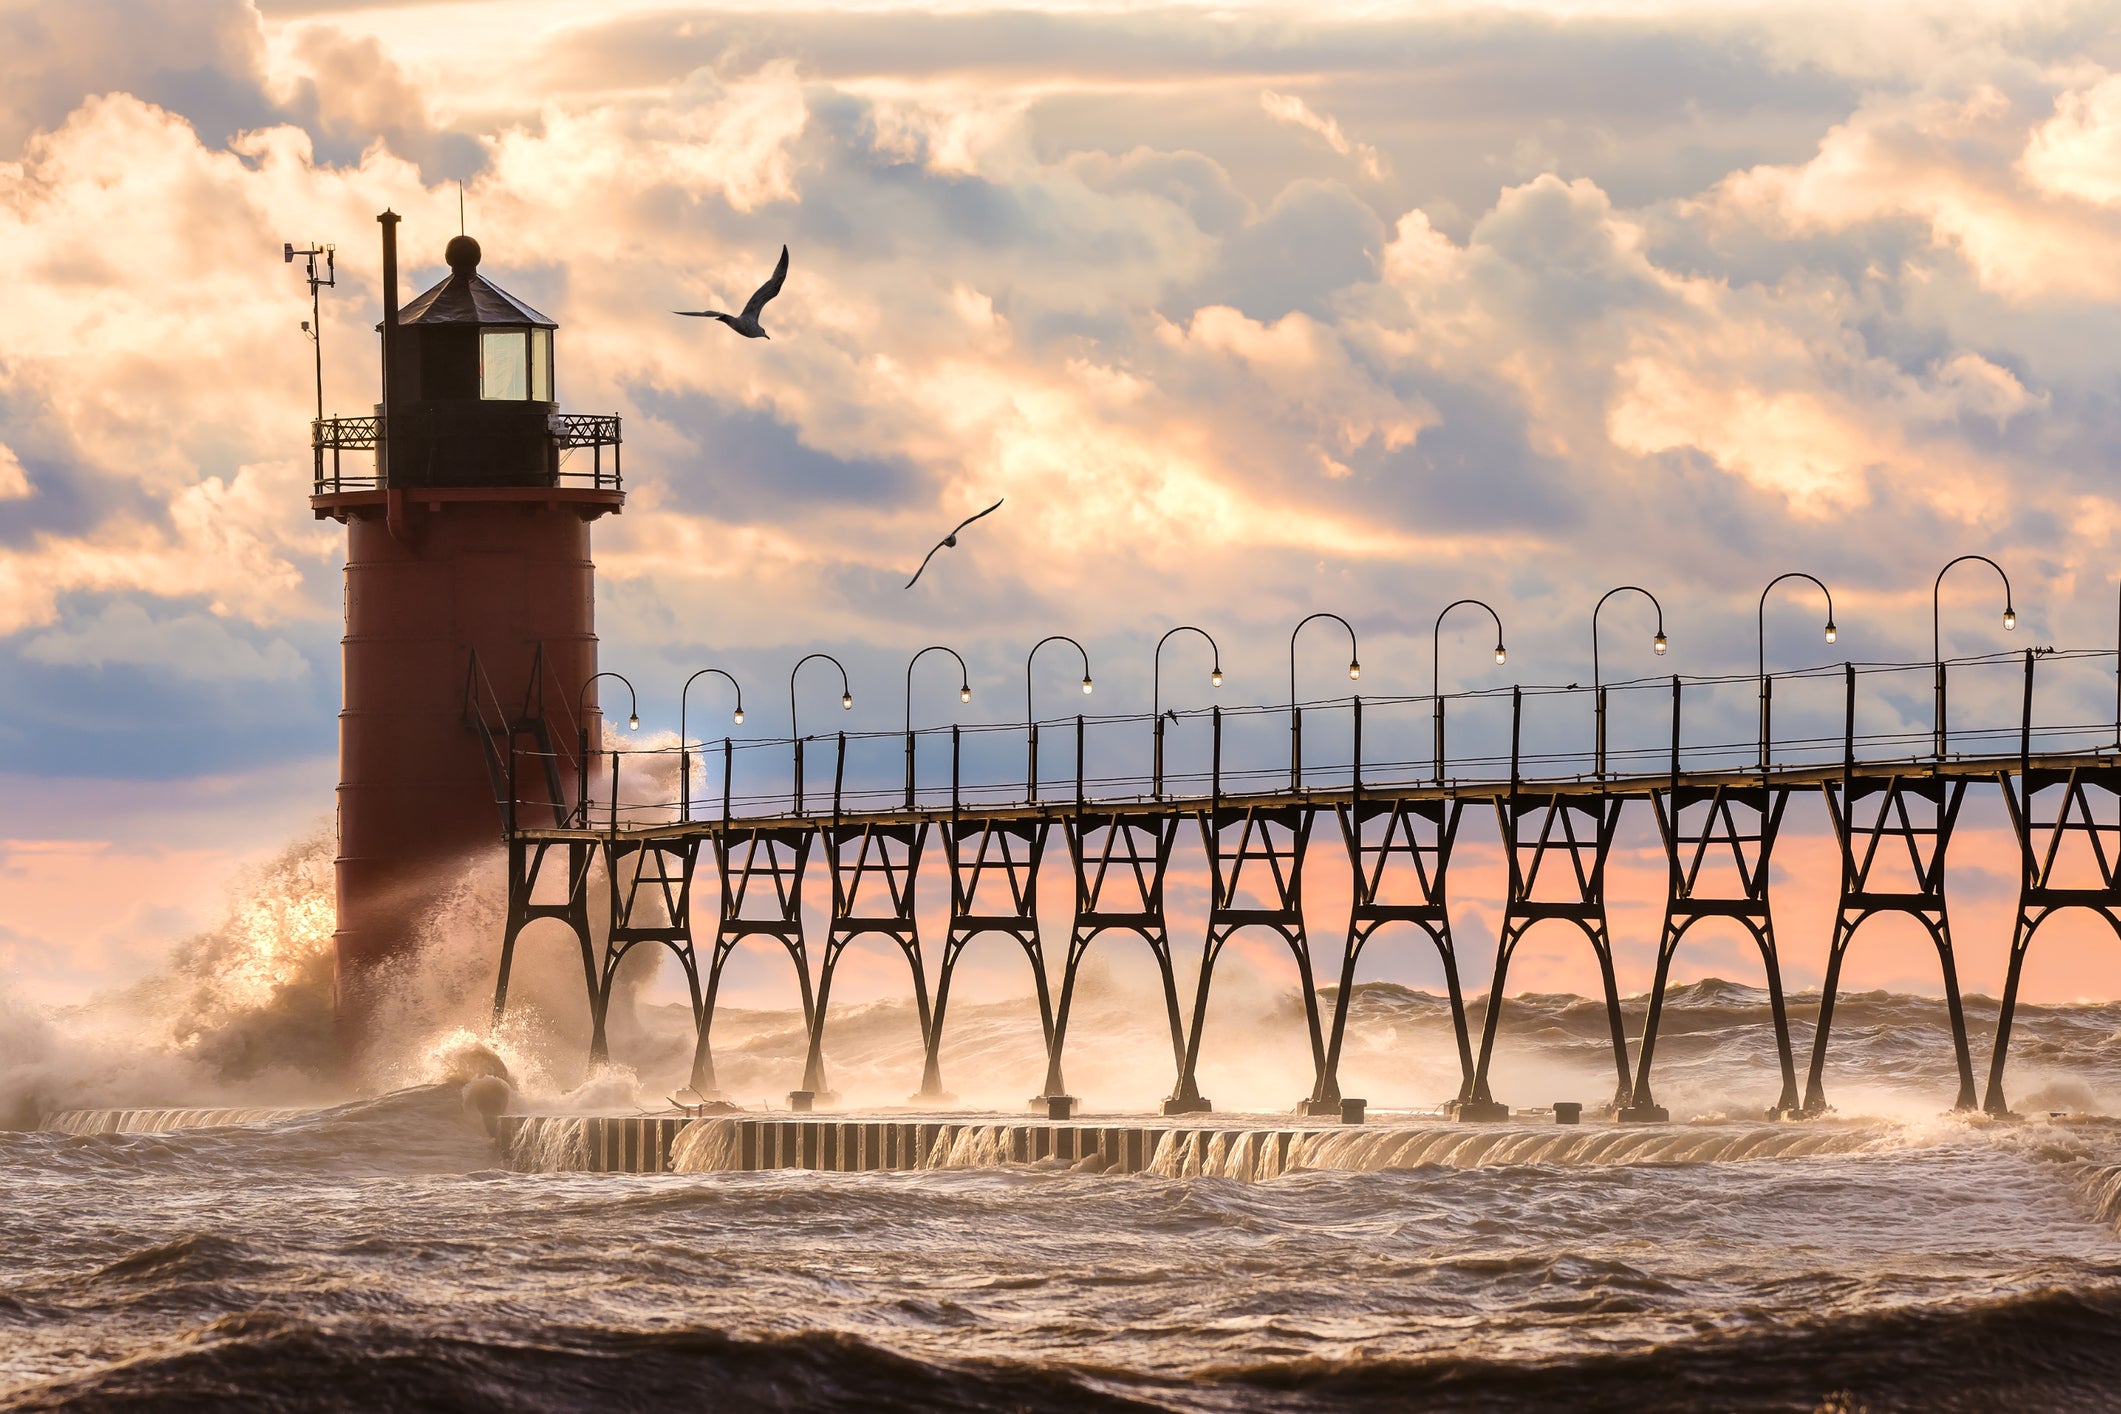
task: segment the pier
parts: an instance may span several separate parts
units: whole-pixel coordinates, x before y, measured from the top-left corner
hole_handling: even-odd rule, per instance
[[[810,1044],[788,1102],[802,1112],[828,1091],[823,1042],[840,956],[857,939],[885,939],[905,956],[925,1053],[917,1101],[944,1100],[940,1053],[954,971],[969,943],[988,937],[1020,947],[1030,967],[1048,1059],[1038,1104],[1058,1123],[1074,1113],[1063,1070],[1070,1014],[1083,957],[1109,935],[1139,937],[1156,958],[1174,1066],[1166,1117],[1213,1112],[1196,1078],[1218,955],[1239,931],[1261,930],[1285,944],[1295,964],[1314,1065],[1297,1111],[1325,1118],[1342,1112],[1339,1064],[1358,967],[1372,938],[1396,923],[1434,949],[1444,974],[1463,1074],[1449,1113],[1464,1122],[1509,1118],[1489,1080],[1514,950],[1533,927],[1555,923],[1579,932],[1598,962],[1610,1032],[1616,1118],[1657,1123],[1653,1065],[1671,965],[1692,929],[1714,918],[1740,927],[1757,946],[1773,1011],[1778,1060],[1768,1117],[1821,1115],[1840,968],[1863,924],[1889,914],[1914,920],[1933,941],[1953,1029],[1957,1109],[2009,1114],[2003,1082],[2022,964],[2036,932],[2060,910],[2086,908],[2121,934],[2121,705],[2086,714],[2085,698],[2115,692],[2114,650],[2039,650],[1915,664],[1838,664],[1800,671],[1338,700],[914,731],[907,731],[682,744],[673,751],[593,749],[585,726],[570,749],[522,730],[472,662],[463,715],[486,753],[508,855],[508,905],[492,1017],[504,1018],[514,951],[532,923],[558,922],[581,949],[595,1065],[610,1058],[605,1023],[619,962],[638,945],[668,947],[684,968],[697,1032],[691,1088],[716,1096],[711,1034],[726,959],[747,938],[784,948],[794,967]],[[2000,791],[2018,850],[2018,908],[1985,1092],[1976,1079],[1959,986],[1944,855],[1972,789]],[[1813,1044],[1801,1071],[1787,1020],[1770,884],[1773,851],[1793,796],[1822,798],[1839,857],[1838,899]],[[1606,892],[1607,866],[1623,811],[1653,812],[1668,875],[1647,1021],[1632,1039],[1623,1026]],[[1487,1008],[1474,1035],[1453,936],[1450,867],[1469,809],[1493,816],[1509,878]],[[1182,1005],[1174,962],[1183,939],[1165,898],[1181,827],[1197,829],[1212,903],[1188,929],[1202,950],[1191,1007]],[[1348,869],[1354,900],[1334,946],[1322,951],[1303,909],[1306,873],[1325,866]],[[946,937],[925,938],[914,909],[922,870],[938,853],[950,896]],[[1042,872],[1061,852],[1073,887],[1066,936],[1050,937],[1038,907]],[[1757,732],[1689,736],[1690,711],[1727,724],[1732,694],[1757,698]],[[1445,723],[1486,715],[1490,749],[1451,757]],[[1167,770],[1168,737],[1190,725],[1208,738],[1196,769]],[[785,790],[736,790],[740,755],[753,777],[762,754],[785,762]],[[821,856],[829,897],[823,938],[811,937],[803,906]],[[1590,750],[1555,744],[1554,721],[1590,723]],[[1952,725],[1952,687],[1978,684],[1968,723]],[[1287,757],[1261,756],[1262,725],[1287,734]],[[1022,771],[1002,770],[1004,735],[1021,741]],[[1901,704],[1928,698],[1932,720],[1911,726]],[[918,765],[948,759],[947,781],[921,781]],[[1342,848],[1313,850],[1322,816]],[[591,889],[603,888],[603,927],[591,930]],[[2064,672],[2068,702],[2041,714]],[[829,787],[811,784],[818,756],[829,761]],[[1149,769],[1090,767],[1132,755]],[[1225,738],[1242,731],[1251,747],[1237,756]],[[903,752],[901,783],[880,763]],[[1040,756],[1073,769],[1055,781]],[[696,774],[721,785],[695,796]]]

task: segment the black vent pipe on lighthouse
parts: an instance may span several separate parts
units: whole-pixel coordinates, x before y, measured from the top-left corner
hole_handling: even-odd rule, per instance
[[[398,366],[395,356],[399,320],[396,228],[401,218],[393,211],[388,209],[377,218],[382,230],[382,291],[383,319],[380,327],[382,374],[382,422],[377,451],[378,474],[386,496],[386,526],[392,539],[408,544],[410,531],[402,490],[393,485],[394,460],[389,452],[399,423],[395,416]]]

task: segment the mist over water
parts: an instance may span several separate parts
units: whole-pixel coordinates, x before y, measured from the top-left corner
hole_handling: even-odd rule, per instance
[[[1826,1083],[1837,1114],[1807,1124],[1763,1121],[1780,1081],[1764,992],[1713,979],[1673,990],[1658,1052],[1655,1087],[1674,1124],[1460,1126],[1412,1118],[1456,1090],[1457,1054],[1442,998],[1390,983],[1356,989],[1342,1080],[1386,1122],[1310,1132],[1280,1166],[1241,1141],[1167,1143],[1149,1174],[1118,1176],[1009,1165],[974,1140],[915,1173],[717,1173],[708,1122],[680,1139],[682,1173],[650,1177],[502,1171],[486,1123],[496,1105],[544,1111],[652,1109],[686,1080],[692,1048],[688,1008],[649,1000],[652,968],[623,973],[607,1073],[587,1075],[579,953],[544,945],[521,952],[507,1028],[488,1036],[496,882],[474,871],[389,989],[368,1071],[344,1081],[330,1067],[330,842],[314,836],[268,864],[148,983],[58,1014],[0,1002],[0,1134],[0,1408],[224,1407],[233,1390],[267,1407],[691,1408],[710,1390],[731,1407],[858,1409],[1298,1408],[1857,1409],[2107,1408],[2121,1373],[2121,1005],[2027,1007],[2009,1073],[2021,1124],[1947,1115],[1957,1081],[1942,1001],[1877,992],[1843,997]],[[1147,1110],[1169,1090],[1175,1065],[1155,975],[1125,952],[1094,958],[1075,1001],[1066,1078],[1090,1109]],[[1220,973],[1203,1048],[1202,1088],[1222,1110],[1286,1114],[1309,1078],[1300,1001],[1231,953]],[[1516,1106],[1610,1099],[1614,1080],[1603,1003],[1563,994],[1509,998],[1497,1047],[1496,1094]],[[1044,1076],[1037,1010],[1026,996],[951,1001],[942,1075],[962,1106],[1018,1113]],[[844,1108],[902,1104],[921,1079],[918,1027],[910,1000],[835,1005],[825,1037],[829,1082]],[[717,1080],[739,1102],[779,1104],[801,1075],[806,1036],[794,1007],[723,1010],[714,1027]],[[83,1116],[64,1133],[26,1129],[56,1109],[226,1106],[215,1127],[118,1134]],[[1977,1072],[1984,1075],[1994,1003],[1968,1000]],[[1818,999],[1790,1003],[1801,1075]]]

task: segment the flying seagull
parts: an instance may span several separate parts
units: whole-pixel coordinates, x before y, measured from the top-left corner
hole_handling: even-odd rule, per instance
[[[944,548],[954,548],[957,544],[957,535],[974,522],[990,514],[1004,503],[999,498],[995,503],[960,523],[956,528],[933,547],[924,558],[920,567],[905,587],[909,589],[916,583],[935,553]]]
[[[758,320],[765,305],[780,293],[788,271],[789,253],[785,243],[772,276],[753,294],[740,315],[734,316],[716,310],[688,311],[673,311],[683,316],[709,318],[718,320],[747,338],[770,338]]]

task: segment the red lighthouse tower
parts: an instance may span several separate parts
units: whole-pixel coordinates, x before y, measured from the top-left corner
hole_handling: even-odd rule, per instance
[[[383,213],[382,401],[375,417],[319,420],[313,510],[348,527],[336,867],[338,999],[342,1048],[351,1058],[363,1047],[382,974],[419,941],[439,901],[472,859],[502,842],[504,776],[496,762],[496,733],[537,751],[570,750],[581,726],[598,735],[592,684],[597,671],[590,522],[622,508],[618,418],[562,415],[555,396],[553,322],[479,274],[480,246],[466,235],[448,241],[449,278],[397,309],[396,214]],[[572,808],[572,770],[537,771],[552,787],[555,820]],[[341,467],[343,451],[374,449],[372,475]]]

